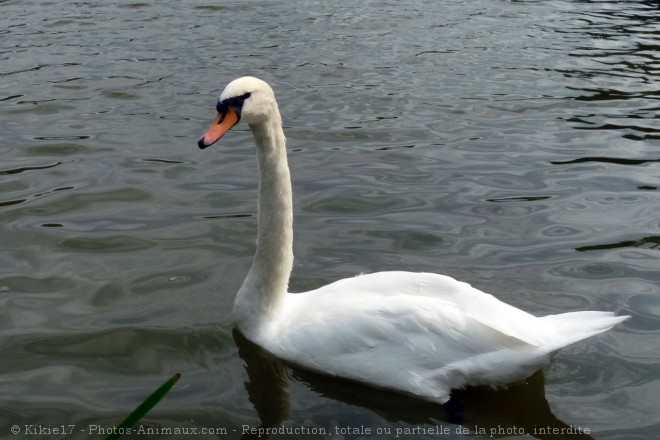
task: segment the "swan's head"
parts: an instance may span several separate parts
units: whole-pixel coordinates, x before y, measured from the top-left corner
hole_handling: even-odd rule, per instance
[[[273,90],[267,83],[257,78],[246,76],[234,80],[227,85],[220,96],[216,107],[218,114],[213,123],[198,141],[198,146],[203,149],[211,145],[221,138],[228,130],[240,121],[253,125],[262,124],[278,112]]]

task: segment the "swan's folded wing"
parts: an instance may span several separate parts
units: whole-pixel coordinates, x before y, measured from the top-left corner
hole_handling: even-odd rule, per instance
[[[317,350],[338,355],[364,351],[382,347],[388,350],[396,349],[401,351],[432,354],[434,362],[443,357],[447,363],[458,358],[505,348],[535,346],[526,341],[500,331],[469,312],[439,298],[402,295],[390,296],[385,299],[381,296],[361,294],[349,305],[334,298],[310,296],[299,302],[284,315],[277,328],[278,338],[287,340],[282,344],[288,347],[305,347],[313,352]]]
[[[415,390],[415,394],[426,392],[445,396],[449,389],[470,382],[461,369],[480,368],[482,363],[493,361],[487,356],[504,357],[513,352],[532,353],[537,347],[525,341],[502,332],[464,311],[451,302],[431,296],[389,295],[362,292],[344,293],[340,295],[320,295],[317,291],[301,295],[293,300],[276,324],[270,328],[267,349],[285,360],[325,373],[401,390]]]
[[[437,307],[443,307],[449,311],[452,307],[458,309],[460,315],[472,317],[476,321],[513,338],[521,340],[533,345],[543,345],[554,338],[552,326],[532,315],[524,311],[503,302],[491,295],[474,288],[469,284],[441,274],[395,271],[368,274],[340,280],[307,294],[333,298],[338,304],[346,304],[345,308],[356,307],[350,298],[360,298],[373,295],[381,305],[386,305],[391,297],[404,296],[413,304],[422,302],[424,296],[440,301],[439,305],[426,304],[427,310]]]

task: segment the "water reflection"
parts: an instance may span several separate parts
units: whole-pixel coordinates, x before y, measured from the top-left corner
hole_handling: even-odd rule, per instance
[[[238,348],[240,356],[244,361],[249,380],[245,384],[249,399],[253,404],[261,422],[260,428],[271,428],[279,425],[288,417],[290,407],[288,387],[288,372],[284,365],[277,359],[271,356],[258,346],[245,338],[238,330],[234,329],[232,334]],[[260,435],[247,433],[242,436],[243,439],[260,438]]]
[[[423,401],[397,393],[376,389],[352,382],[318,374],[295,367],[291,369],[282,362],[245,338],[238,330],[234,329],[233,336],[245,365],[249,380],[244,385],[261,421],[260,428],[272,428],[280,426],[288,418],[290,409],[289,380],[293,378],[302,382],[320,395],[354,406],[364,407],[379,415],[389,424],[403,423],[418,426],[425,426],[429,429],[450,429],[446,432],[456,433],[457,426],[449,424],[447,412],[443,406]],[[554,416],[545,395],[543,371],[539,371],[523,382],[515,384],[506,389],[496,390],[489,387],[478,387],[452,392],[452,400],[462,407],[464,418],[462,426],[478,437],[485,434],[492,438],[508,437],[512,434],[527,434],[539,439],[564,439],[567,435],[576,440],[593,439],[583,428],[568,425]],[[262,434],[249,434],[244,434],[243,439],[264,438]],[[464,438],[465,431],[456,438]],[[325,427],[331,431],[334,427]]]

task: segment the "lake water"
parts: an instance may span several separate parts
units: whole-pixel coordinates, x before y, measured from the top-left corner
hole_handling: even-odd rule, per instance
[[[660,118],[660,10],[656,1],[505,1],[501,0],[373,1],[66,1],[4,0],[0,7],[0,438],[99,438],[99,429],[115,425],[165,379],[178,372],[183,376],[169,395],[139,425],[144,428],[191,428],[197,435],[136,435],[132,438],[247,438],[245,427],[272,426],[290,429],[270,438],[409,439],[536,438],[655,439],[660,436]],[[289,369],[233,334],[230,313],[233,298],[251,263],[256,231],[256,162],[252,138],[245,126],[235,130],[214,147],[200,152],[195,141],[213,118],[216,98],[229,80],[249,73],[270,82],[278,95],[288,141],[295,200],[295,264],[290,287],[297,292],[363,272],[391,269],[440,272],[458,278],[536,315],[593,309],[633,315],[629,321],[608,332],[562,350],[542,373],[508,391],[472,390],[457,394],[466,409],[465,430],[457,432],[439,407]],[[544,427],[582,429],[562,435],[544,435]]]

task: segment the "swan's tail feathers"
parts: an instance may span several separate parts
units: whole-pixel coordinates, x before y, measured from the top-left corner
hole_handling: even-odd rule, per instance
[[[547,316],[540,318],[551,326],[556,330],[556,338],[548,344],[554,346],[558,349],[598,334],[608,330],[631,317],[629,315],[615,316],[613,312],[591,311],[579,311]]]

